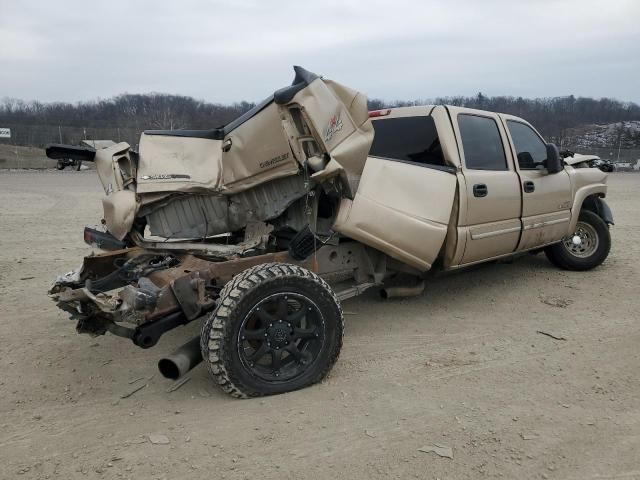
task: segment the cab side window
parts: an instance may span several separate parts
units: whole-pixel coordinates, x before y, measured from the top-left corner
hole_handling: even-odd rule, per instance
[[[546,145],[536,133],[536,132],[527,125],[516,121],[508,120],[506,121],[516,152],[519,166],[521,170],[529,170],[537,168],[544,165],[547,158]]]
[[[433,118],[429,116],[418,116],[373,120],[373,125],[375,133],[373,142],[369,154],[372,156],[426,165],[446,166],[436,127]]]
[[[460,114],[457,118],[462,140],[466,169],[500,171],[509,169],[507,167],[506,157],[500,133],[496,122],[491,118],[467,114]]]

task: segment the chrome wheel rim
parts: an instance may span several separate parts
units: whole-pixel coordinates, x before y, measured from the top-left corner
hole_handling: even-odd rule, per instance
[[[568,253],[578,258],[587,258],[594,254],[599,245],[599,237],[594,227],[587,223],[579,221],[577,224],[576,232],[563,240],[563,244]]]

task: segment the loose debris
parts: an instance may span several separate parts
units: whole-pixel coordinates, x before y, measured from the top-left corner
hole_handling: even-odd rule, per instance
[[[562,341],[566,341],[568,339],[564,337],[560,337],[547,332],[541,331],[540,332],[539,330],[535,332],[549,337],[556,340]]]
[[[121,395],[122,400],[131,396],[137,392],[149,385],[146,383],[136,387],[130,391]]]
[[[521,438],[524,440],[533,440],[539,437],[537,436],[539,435],[532,434],[520,433]]]
[[[366,436],[367,434],[367,436],[372,438],[376,438],[376,435],[372,433],[368,430],[365,429],[364,432]]]
[[[188,382],[189,381],[191,377],[183,377],[183,378],[174,382],[167,390],[168,394],[178,389]]]
[[[169,438],[165,435],[161,434],[149,434],[148,437],[150,442],[155,445],[166,445],[170,443],[170,442]]]
[[[36,277],[33,276],[29,276],[27,277],[23,277],[19,279],[22,281],[33,279]]]
[[[565,308],[572,304],[574,300],[550,296],[539,296],[541,302],[550,306],[561,308]]]
[[[431,445],[425,446],[418,448],[418,452],[429,453],[433,452],[437,454],[438,456],[446,458],[453,459],[453,451],[451,447],[437,444],[433,444]]]

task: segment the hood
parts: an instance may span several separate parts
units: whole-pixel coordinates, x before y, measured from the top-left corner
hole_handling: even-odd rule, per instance
[[[600,159],[600,157],[595,155],[587,155],[579,154],[575,153],[572,157],[566,157],[564,160],[565,164],[573,166],[579,163],[587,162],[595,160]]]

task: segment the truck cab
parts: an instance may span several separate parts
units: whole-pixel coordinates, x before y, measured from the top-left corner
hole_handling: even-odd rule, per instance
[[[576,233],[581,210],[589,209],[607,223],[612,223],[608,209],[602,200],[607,191],[606,174],[595,168],[575,169],[563,163],[554,146],[548,144],[532,125],[520,118],[510,115],[453,106],[438,105],[396,108],[369,112],[376,133],[354,200],[344,200],[335,226],[338,231],[381,250],[390,256],[419,270],[430,270],[437,261],[443,269],[454,269],[555,245],[564,239],[577,244],[583,240]]]

